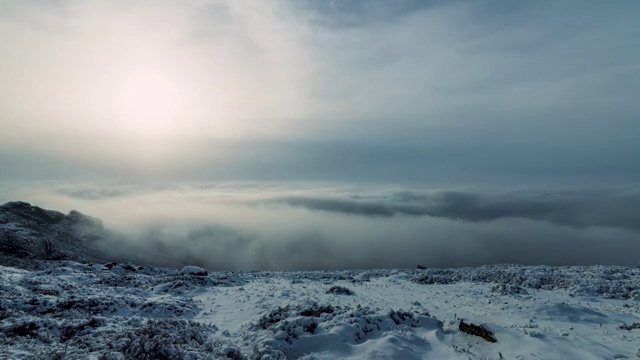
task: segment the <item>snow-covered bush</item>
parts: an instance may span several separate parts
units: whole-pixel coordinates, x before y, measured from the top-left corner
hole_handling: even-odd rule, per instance
[[[316,303],[314,303],[309,307],[300,311],[299,313],[301,316],[314,317],[320,317],[326,314],[332,314],[339,310],[331,305],[319,305]]]
[[[258,344],[254,348],[252,353],[249,358],[251,360],[286,360],[287,358],[283,352],[279,350],[275,349],[268,345]]]
[[[292,311],[290,307],[286,306],[287,307],[278,307],[261,317],[258,321],[257,325],[259,328],[266,329],[270,328],[274,324],[275,324],[288,317],[289,317]]]
[[[178,319],[148,319],[132,318],[116,327],[106,326],[99,320],[95,320],[73,327],[61,327],[63,336],[58,339],[47,339],[47,330],[51,327],[35,324],[30,322],[25,324],[18,330],[27,336],[33,336],[37,330],[37,340],[49,343],[48,347],[35,353],[26,359],[72,359],[87,358],[87,354],[93,354],[95,358],[107,360],[144,359],[152,360],[175,359],[187,359],[196,360],[221,358],[215,355],[223,345],[211,340],[211,336],[216,330],[215,326],[201,324],[197,322]]]
[[[118,334],[112,333],[105,338],[111,352],[121,353],[127,359],[169,360],[174,359],[201,359],[203,354],[208,353],[215,349],[215,344],[211,341],[210,336],[216,329],[212,326],[205,325],[191,321],[176,319],[149,319],[130,329]]]
[[[255,331],[266,330],[269,334],[257,346],[250,358],[260,359],[262,355],[278,359],[281,353],[288,356],[296,344],[316,335],[323,336],[327,334],[334,334],[326,339],[337,342],[336,346],[340,343],[362,343],[377,337],[379,333],[403,331],[413,328],[424,327],[441,331],[442,323],[425,312],[418,313],[392,309],[384,310],[367,307],[338,307],[327,304],[312,303],[304,305],[278,307],[263,316],[249,328]]]
[[[419,284],[449,284],[461,282],[471,282],[494,283],[499,286],[507,286],[504,288],[495,290],[509,294],[517,294],[521,289],[551,290],[562,289],[570,291],[576,294],[587,294],[616,299],[635,299],[640,300],[640,269],[610,266],[568,267],[531,266],[501,265],[493,265],[474,268],[442,269],[429,269],[416,271],[412,281]]]

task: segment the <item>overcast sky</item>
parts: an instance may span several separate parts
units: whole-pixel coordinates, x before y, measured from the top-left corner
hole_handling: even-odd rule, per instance
[[[158,180],[210,181],[243,179],[393,182],[484,183],[636,183],[640,178],[639,103],[640,85],[640,4],[636,1],[543,1],[508,3],[493,1],[98,1],[34,0],[0,2],[0,163],[2,180]]]
[[[447,248],[451,255],[440,266],[505,261],[563,263],[629,263],[637,250],[640,171],[640,1],[383,1],[245,1],[241,0],[125,1],[24,0],[0,2],[0,200],[24,200],[65,211],[75,208],[104,218],[114,226],[144,212],[148,222],[167,203],[193,216],[187,223],[224,225],[225,233],[259,233],[258,226],[243,224],[242,211],[260,211],[254,216],[274,219],[263,238],[281,237],[281,250],[269,266],[247,260],[247,267],[298,268],[275,260],[303,238],[341,253],[347,250],[331,246],[351,238],[364,244],[367,233],[382,244],[390,237],[423,246],[425,233],[437,238],[425,252],[453,237],[470,247],[490,243],[498,249],[479,259],[470,257],[476,250],[456,255],[456,247]],[[536,236],[565,240],[567,252],[582,240],[592,245],[617,240],[610,253],[601,253],[595,245],[576,258],[550,253],[545,246],[533,257],[530,240]],[[388,249],[380,244],[381,251],[357,261],[337,256],[331,266],[396,266],[420,260],[410,249],[395,261],[379,260]],[[211,186],[227,184],[233,207],[212,207]],[[293,219],[299,219],[299,232],[281,233]],[[194,216],[193,204],[210,217]],[[130,208],[147,206],[132,214]],[[207,230],[212,239],[220,233]],[[313,257],[314,247],[304,256]]]

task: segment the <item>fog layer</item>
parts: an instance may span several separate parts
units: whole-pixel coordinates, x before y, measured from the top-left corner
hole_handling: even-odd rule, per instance
[[[441,267],[471,266],[496,263],[540,264],[558,265],[599,264],[635,265],[640,255],[640,231],[639,227],[640,197],[637,188],[539,191],[534,189],[502,192],[450,189],[426,189],[376,188],[318,185],[219,184],[176,188],[104,188],[85,186],[37,186],[3,189],[0,200],[8,201],[10,196],[19,196],[35,205],[66,211],[73,209],[101,218],[115,234],[105,245],[116,256],[133,255],[159,265],[178,266],[185,264],[197,264],[212,270],[276,270],[413,267],[418,264]]]

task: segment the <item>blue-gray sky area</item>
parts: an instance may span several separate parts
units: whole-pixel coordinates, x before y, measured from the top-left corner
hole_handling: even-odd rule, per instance
[[[490,242],[498,255],[474,259],[451,249],[442,266],[499,262],[544,263],[629,263],[640,257],[638,184],[640,179],[640,2],[630,1],[247,1],[201,0],[179,1],[121,1],[25,0],[0,3],[0,200],[25,200],[66,211],[74,208],[99,216],[116,227],[128,217],[109,217],[125,208],[146,203],[150,214],[176,197],[175,208],[195,207],[228,220],[198,218],[198,226],[214,223],[234,231],[257,234],[258,225],[242,225],[239,207],[287,228],[287,216],[303,219],[295,232],[268,226],[264,238],[280,237],[281,254],[302,239],[316,245],[296,250],[311,267],[411,266],[420,259],[409,256],[387,261],[379,252],[357,261],[333,254],[335,261],[310,263],[307,258],[321,245],[333,249],[336,243],[396,233],[409,244],[437,244],[442,251],[448,237],[472,247]],[[566,250],[587,242],[582,255],[552,254],[543,246],[540,254],[528,258],[531,238],[567,240]],[[213,187],[218,200],[220,185],[228,186],[232,208],[207,208]],[[246,267],[300,268],[277,261],[268,265],[247,260]],[[617,240],[607,255],[598,249]]]

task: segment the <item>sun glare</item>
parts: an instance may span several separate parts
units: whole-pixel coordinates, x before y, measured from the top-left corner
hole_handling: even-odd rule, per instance
[[[127,131],[149,136],[155,136],[165,134],[177,130],[181,116],[188,112],[182,98],[181,89],[175,82],[171,80],[169,74],[151,69],[140,69],[129,73],[122,85],[118,98],[117,110],[121,129]]]

